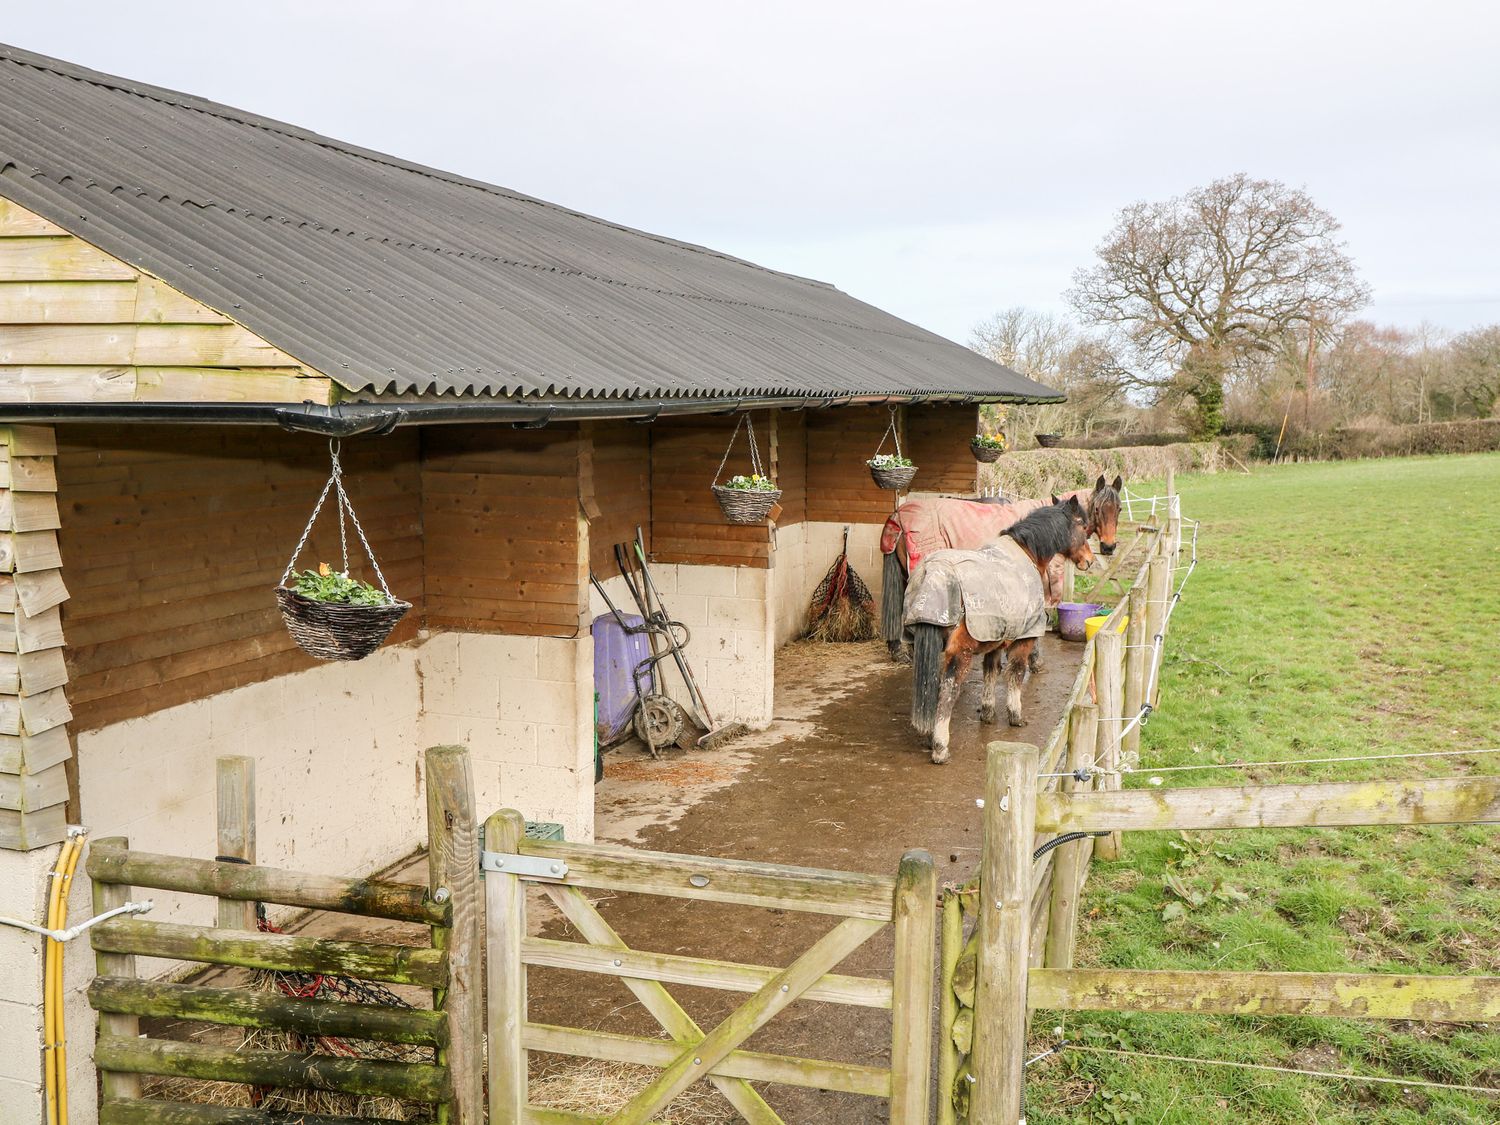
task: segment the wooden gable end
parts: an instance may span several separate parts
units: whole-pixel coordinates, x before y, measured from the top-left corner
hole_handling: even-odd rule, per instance
[[[57,225],[0,196],[0,403],[163,402],[334,402],[336,390],[332,381],[222,314],[96,248]]]

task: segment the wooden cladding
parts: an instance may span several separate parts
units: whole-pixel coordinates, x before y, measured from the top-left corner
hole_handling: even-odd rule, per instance
[[[809,521],[882,524],[894,508],[896,493],[875,486],[865,462],[876,453],[890,416],[884,407],[867,408],[837,408],[806,413],[806,517]],[[894,452],[893,444],[887,439],[884,452]],[[916,485],[925,488],[920,473]]]
[[[576,636],[587,604],[587,531],[578,506],[582,439],[576,426],[557,425],[534,431],[479,425],[429,428],[422,436],[422,516],[426,553],[427,622],[433,628],[548,636]]]
[[[334,383],[219,312],[146,275],[10,201],[0,200],[0,402],[203,401],[334,402]]]
[[[906,412],[906,432],[903,437],[908,454],[919,467],[919,473],[913,485],[916,490],[974,496],[977,479],[977,464],[971,452],[970,442],[978,430],[978,409],[975,405],[934,404],[907,407]]]
[[[589,521],[589,564],[602,581],[618,572],[612,549],[613,544],[633,540],[637,526],[641,527],[650,548],[652,528],[651,489],[651,427],[633,422],[611,422],[592,425],[592,492],[599,514]]]
[[[58,536],[74,596],[63,609],[72,697],[79,727],[87,730],[312,665],[312,660],[293,645],[271,596],[329,472],[327,446],[320,438],[262,429],[72,426],[64,428],[57,463],[63,524]],[[347,487],[394,593],[417,605],[391,636],[396,643],[416,635],[422,599],[422,527],[417,435],[408,431],[382,438],[345,444],[342,456]],[[337,521],[326,508],[299,565],[341,562]],[[356,574],[373,577],[351,532],[351,564]]]
[[[689,563],[764,568],[770,566],[771,531],[767,524],[739,525],[727,523],[711,491],[715,472],[729,444],[737,419],[731,416],[661,418],[651,428],[651,468],[652,552],[655,559],[670,563]],[[749,449],[743,429],[724,469],[725,478],[752,471]],[[762,458],[769,456],[769,411],[751,413]]]

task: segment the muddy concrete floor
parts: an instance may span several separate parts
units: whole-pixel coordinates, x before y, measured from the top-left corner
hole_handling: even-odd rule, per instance
[[[893,875],[904,851],[925,848],[935,860],[940,881],[962,882],[976,871],[982,835],[976,800],[983,790],[985,744],[996,739],[1042,743],[1056,722],[1075,675],[1080,647],[1048,637],[1043,641],[1044,667],[1025,689],[1026,728],[978,723],[979,673],[965,686],[953,725],[951,763],[934,767],[907,724],[910,670],[886,660],[883,645],[794,644],[778,653],[776,716],[770,728],[717,751],[678,753],[653,762],[636,743],[607,753],[604,780],[597,789],[597,839],[656,850]],[[838,921],[832,917],[629,894],[598,898],[599,909],[632,948],[781,966],[790,963]],[[747,1042],[748,1049],[888,1066],[891,1031],[888,1011],[798,1001]],[[531,969],[531,1019],[600,1030],[655,1035],[660,1029],[618,980],[578,973]],[[773,1086],[764,1093],[789,1122],[874,1122],[885,1120],[885,1105],[874,1098]],[[746,998],[741,994],[673,986],[672,993],[705,1030],[717,1024]],[[839,972],[889,977],[894,937],[888,926],[843,962]],[[547,937],[576,938],[567,922],[553,914],[541,927]],[[706,1103],[693,1120],[715,1119]],[[739,1120],[724,1105],[725,1120]]]

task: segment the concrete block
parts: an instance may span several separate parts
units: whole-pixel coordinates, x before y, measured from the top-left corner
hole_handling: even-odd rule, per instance
[[[500,703],[500,718],[504,720],[540,723],[554,723],[564,717],[571,717],[574,701],[574,685],[570,682],[563,683],[537,680],[514,680],[506,682]]]
[[[763,600],[766,594],[769,571],[764,569],[749,567],[735,568],[736,576],[736,597]]]
[[[572,725],[542,724],[537,726],[536,764],[544,766],[580,771],[587,765],[591,785],[592,779],[593,733],[591,718],[586,723]]]
[[[678,568],[677,581],[678,600],[685,596],[735,597],[737,593],[737,576],[742,568],[723,566],[706,566],[682,565]],[[674,602],[669,605],[675,614],[678,608]]]
[[[576,677],[576,652],[582,639],[539,638],[536,678],[546,681],[574,683]]]
[[[708,597],[704,595],[677,595],[668,605],[672,618],[688,627],[694,634],[694,642],[697,638],[697,631],[708,625]]]
[[[0,1052],[0,1077],[23,1083],[38,1081],[41,1073],[40,1052],[43,1022],[39,995],[36,1003],[21,1003],[0,998],[0,1043],[5,1044],[7,1049]]]
[[[44,1096],[39,1072],[37,1079],[32,1081],[14,1079],[0,1076],[0,1120],[10,1125],[40,1125],[44,1118]]]
[[[764,628],[766,608],[762,600],[736,597],[732,598],[710,598],[708,608],[708,622],[710,626],[730,630]]]
[[[246,727],[275,718],[281,714],[284,708],[285,681],[291,677],[278,677],[268,681],[244,686],[209,698],[208,703],[210,728],[205,736],[218,738],[234,733]],[[184,715],[173,715],[170,720],[177,737],[185,737],[186,726],[195,719],[194,703],[170,711],[183,711]],[[158,722],[168,721],[164,711],[151,717]]]
[[[468,746],[474,759],[502,763],[527,764],[537,762],[538,728],[535,723],[522,721],[497,720],[493,721],[464,721],[459,727],[458,744]]]

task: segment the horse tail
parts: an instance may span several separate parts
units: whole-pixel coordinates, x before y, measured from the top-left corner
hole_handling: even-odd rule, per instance
[[[940,625],[918,623],[913,626],[913,638],[911,724],[920,736],[931,736],[935,726],[939,700],[943,657],[947,643],[948,628]]]
[[[882,635],[893,658],[899,655],[903,641],[903,614],[907,577],[897,550],[893,550],[883,558],[881,623]]]

